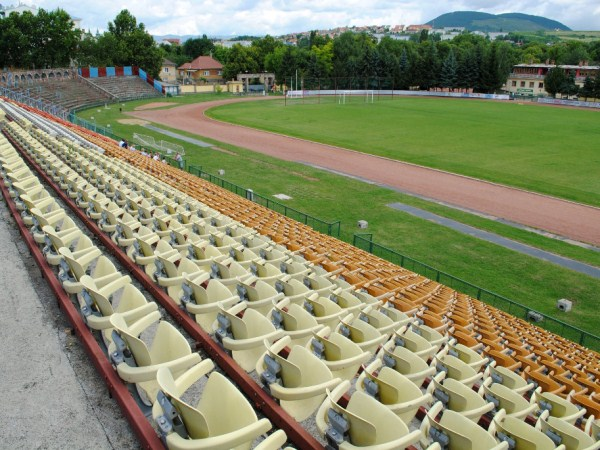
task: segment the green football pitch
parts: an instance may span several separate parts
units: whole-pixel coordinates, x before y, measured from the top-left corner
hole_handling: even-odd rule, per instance
[[[313,100],[308,104],[299,99],[291,101],[248,102],[226,105],[210,111],[210,116],[218,119],[334,145],[513,186],[593,205],[600,206],[600,111],[550,107],[530,103],[418,98],[377,99],[372,103],[366,103],[361,96],[342,105],[330,99],[318,104]]]
[[[226,180],[268,196],[283,192],[293,197],[286,205],[328,221],[341,220],[342,239],[351,242],[359,219],[367,219],[374,241],[446,272],[596,334],[598,321],[595,311],[600,281],[537,259],[520,254],[392,209],[386,206],[394,202],[402,202],[520,242],[600,267],[599,253],[394,191],[299,164],[281,160],[171,128],[175,132],[213,143],[214,149],[202,148],[182,141],[172,140],[185,146],[188,164],[196,165],[213,174],[224,168]],[[596,123],[598,112],[514,104],[464,100],[402,98],[365,104],[354,99],[343,106],[333,102],[317,104],[284,104],[283,99],[232,105],[211,110],[213,116],[250,125],[330,143],[356,148],[359,141],[369,143],[361,151],[375,153],[394,148],[397,158],[455,171],[456,159],[460,157],[462,166],[473,170],[472,176],[484,178],[479,161],[488,165],[488,172],[519,181],[534,179],[543,192],[548,172],[543,178],[536,173],[515,177],[511,168],[517,165],[531,167],[543,166],[536,157],[561,176],[561,185],[568,189],[574,183],[598,196],[598,183],[592,175],[598,168],[600,156],[593,160],[595,139],[600,131]],[[131,140],[134,132],[152,135],[159,140],[167,137],[143,126],[122,123],[130,110],[155,100],[127,102],[122,108],[95,109],[79,112],[80,117],[110,124],[116,134]],[[522,141],[528,141],[532,147],[535,140],[522,132],[524,117],[532,121],[531,128],[540,135],[553,133],[561,143],[551,141],[530,149],[528,158],[510,149],[507,140],[526,148]],[[198,95],[163,99],[170,103],[181,104],[222,99],[217,95]],[[565,297],[576,302],[573,311],[567,314],[557,313],[556,300]],[[560,153],[562,161],[554,161],[549,153],[543,151],[543,145],[566,149]],[[571,130],[572,116],[581,117],[578,134]],[[577,140],[576,145],[556,131],[557,126]],[[462,147],[470,149],[471,159],[456,154]],[[469,126],[479,132],[479,142],[466,130]],[[504,152],[495,147],[494,141],[503,139]],[[580,169],[566,166],[565,160],[574,161]],[[585,174],[591,180],[589,186],[579,180]],[[574,153],[587,155],[587,162],[574,157]],[[497,126],[500,119],[506,122],[504,126]],[[442,159],[448,166],[438,165]],[[505,156],[492,158],[492,154]]]

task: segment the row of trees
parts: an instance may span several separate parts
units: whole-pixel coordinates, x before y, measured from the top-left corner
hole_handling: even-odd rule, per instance
[[[163,52],[157,45],[142,23],[138,24],[136,19],[126,10],[121,11],[112,22],[108,23],[108,31],[95,36],[75,28],[72,19],[63,9],[57,9],[50,12],[39,8],[37,15],[27,11],[20,14],[12,13],[7,17],[0,20],[0,67],[26,69],[93,65],[94,66],[114,66],[135,65],[146,69],[151,76],[157,77],[162,66]]]
[[[571,70],[567,73],[562,68],[554,68],[549,70],[544,79],[544,87],[546,91],[554,97],[558,94],[564,95],[570,97],[575,95],[579,95],[584,98],[600,98],[600,73],[594,78],[586,77],[581,88],[575,82],[575,72]]]
[[[533,41],[519,47],[507,41],[492,41],[466,32],[451,41],[438,41],[424,32],[407,42],[385,37],[379,41],[366,34],[345,33],[333,39],[321,36],[314,32],[300,39],[297,46],[288,45],[270,36],[253,40],[250,47],[238,45],[228,48],[217,46],[206,36],[188,40],[182,45],[158,45],[142,24],[126,10],[121,11],[103,34],[92,35],[76,29],[67,13],[60,9],[50,12],[40,9],[37,16],[27,12],[0,19],[0,67],[33,68],[68,66],[112,66],[135,65],[142,67],[153,77],[158,78],[164,57],[179,65],[200,55],[211,55],[224,65],[223,73],[224,79],[233,79],[239,73],[274,72],[279,84],[288,83],[297,76],[303,80],[305,88],[338,86],[344,89],[343,82],[357,88],[421,88],[472,89],[477,92],[492,92],[498,90],[505,81],[513,65],[522,62],[538,62],[552,60],[559,64],[576,64],[583,60],[600,61],[600,41],[588,42],[566,42],[549,46]],[[572,92],[569,76],[565,76],[566,80],[550,81],[550,94],[559,85],[557,92]],[[590,80],[593,92],[594,80]]]

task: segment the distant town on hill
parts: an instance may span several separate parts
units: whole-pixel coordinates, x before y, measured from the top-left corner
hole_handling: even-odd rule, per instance
[[[511,32],[556,31],[570,31],[570,28],[557,21],[543,17],[519,13],[507,13],[497,15],[473,11],[456,11],[441,15],[424,24],[369,25],[359,26],[343,26],[326,29],[297,31],[275,37],[289,44],[296,45],[300,39],[305,39],[313,33],[325,37],[334,38],[345,32],[366,33],[377,38],[388,36],[402,40],[409,40],[410,36],[426,30],[430,33],[440,34],[442,40],[450,39],[461,32],[466,31],[484,35],[493,39]],[[212,40],[217,41],[226,47],[238,43],[249,46],[252,40],[262,36],[238,36],[234,37],[210,36]],[[168,35],[164,36],[153,36],[157,42],[182,43],[188,39],[198,37],[189,35],[183,36]]]

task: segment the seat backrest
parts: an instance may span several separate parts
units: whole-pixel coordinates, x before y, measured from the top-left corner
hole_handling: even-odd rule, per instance
[[[509,388],[510,389],[521,388],[527,385],[527,382],[521,377],[512,371],[504,367],[500,366],[493,367],[488,365],[490,375],[495,383],[499,383]]]
[[[392,325],[394,323],[392,319],[388,316],[377,309],[373,308],[369,311],[363,313],[368,319],[369,324],[378,329]]]
[[[295,303],[292,303],[287,306],[287,311],[280,310],[282,314],[284,326],[284,329],[288,331],[294,331],[316,327],[318,324],[315,318],[303,308],[299,305]]]
[[[483,390],[486,396],[490,396],[498,401],[498,405],[496,406],[496,410],[504,409],[509,415],[523,410],[529,406],[529,402],[523,397],[511,389],[499,383],[494,383],[489,386],[483,385]]]
[[[454,379],[459,380],[463,380],[475,376],[477,373],[472,367],[458,358],[454,356],[450,355],[444,355],[436,359],[439,365],[443,366],[447,372],[447,376]]]
[[[445,378],[441,384],[439,384],[434,380],[432,381],[437,389],[440,389],[448,394],[449,398],[448,403],[448,408],[456,412],[468,411],[483,406],[486,402],[474,391],[469,387],[462,383],[452,378]]]
[[[546,421],[542,418],[539,419],[540,430],[550,436],[554,435],[560,438],[560,444],[564,444],[567,450],[584,450],[592,447],[596,441],[593,438],[577,427],[565,421],[555,417],[549,416]]]
[[[387,350],[384,350],[385,354],[391,357],[395,362],[395,370],[405,375],[421,372],[425,370],[429,367],[420,357],[404,347],[396,346],[392,353]]]
[[[144,342],[139,337],[132,334],[129,327],[121,315],[113,314],[111,317],[111,323],[118,331],[121,336],[126,342],[138,366],[143,367],[152,365],[152,359],[148,348]]]
[[[451,410],[445,410],[439,422],[435,422],[434,418],[429,417],[429,422],[433,428],[441,432],[447,436],[449,440],[448,450],[481,450],[493,448],[497,445],[496,441],[488,432],[472,421],[458,413]]]
[[[542,409],[546,409],[546,406],[550,406],[550,416],[559,418],[573,415],[578,412],[578,407],[569,401],[558,396],[558,395],[547,392],[536,392],[534,395],[538,405]]]
[[[529,425],[524,421],[510,416],[506,416],[501,420],[493,419],[496,430],[496,438],[499,439],[499,433],[515,441],[516,448],[526,450],[540,450],[553,449],[556,447],[550,438],[542,432]]]

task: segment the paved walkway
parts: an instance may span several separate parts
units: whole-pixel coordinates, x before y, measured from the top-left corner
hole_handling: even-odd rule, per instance
[[[575,240],[600,246],[600,209],[556,198],[441,171],[370,155],[346,149],[216,121],[206,117],[204,113],[208,108],[236,101],[254,101],[258,99],[233,99],[179,106],[166,110],[130,112],[131,116],[227,143],[286,160],[312,164],[404,190],[408,192],[429,197],[441,201],[540,229]]]
[[[583,263],[526,245],[510,239],[505,238],[496,234],[481,230],[447,218],[401,203],[393,203],[388,206],[415,216],[472,236],[530,256],[553,263],[568,269],[596,278],[600,279],[600,268]]]
[[[91,449],[140,448],[115,402],[109,397],[106,387],[75,336],[66,333],[68,323],[59,309],[55,298],[44,280],[20,235],[0,194],[0,258],[2,265],[0,272],[0,339],[2,343],[0,353],[0,390],[3,394],[0,410],[1,449]]]

